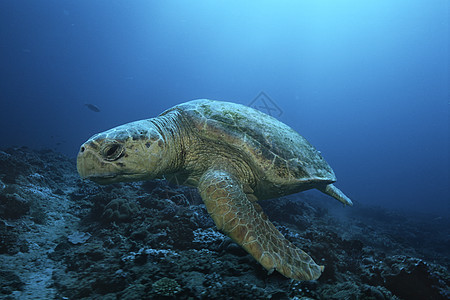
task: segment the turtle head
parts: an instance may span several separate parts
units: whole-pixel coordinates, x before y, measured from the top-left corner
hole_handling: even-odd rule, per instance
[[[136,181],[153,179],[162,176],[167,169],[169,163],[164,138],[150,119],[129,123],[95,135],[85,142],[80,148],[77,159],[77,168],[81,177],[88,179],[100,184],[106,184],[125,181]]]

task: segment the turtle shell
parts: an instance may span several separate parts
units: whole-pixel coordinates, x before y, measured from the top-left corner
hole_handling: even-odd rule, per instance
[[[200,135],[209,141],[224,144],[241,154],[260,180],[273,186],[282,187],[295,186],[298,191],[303,185],[305,190],[311,188],[316,184],[328,184],[336,181],[334,172],[318,151],[304,138],[287,125],[272,117],[248,106],[227,102],[201,99],[190,101],[176,106],[162,114],[177,109],[184,118],[188,119]]]

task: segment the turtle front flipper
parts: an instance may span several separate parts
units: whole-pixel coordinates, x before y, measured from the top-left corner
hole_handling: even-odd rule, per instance
[[[208,211],[219,230],[224,232],[240,245],[270,272],[276,270],[287,277],[298,280],[313,280],[318,278],[321,274],[323,267],[316,264],[310,256],[287,240],[268,219],[260,206],[255,202],[249,201],[238,180],[231,174],[225,171],[212,169],[208,171],[201,177],[198,188]]]

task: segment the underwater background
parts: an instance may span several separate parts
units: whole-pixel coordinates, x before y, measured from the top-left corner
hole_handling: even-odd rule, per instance
[[[0,231],[0,299],[93,299],[107,295],[114,299],[195,298],[252,299],[353,299],[449,299],[450,199],[449,195],[450,91],[450,4],[449,0],[311,1],[51,1],[0,0]],[[271,275],[274,282],[266,283],[267,271],[227,243],[229,239],[216,230],[194,190],[155,182],[103,187],[79,180],[74,161],[81,144],[94,134],[128,122],[152,117],[177,104],[199,98],[229,101],[252,106],[288,124],[318,149],[336,173],[338,186],[356,205],[347,209],[313,191],[261,205],[284,235],[327,266],[319,283],[290,284],[280,275]],[[157,288],[171,284],[175,287],[166,294]]]
[[[282,111],[280,119],[308,139],[324,156],[336,172],[339,187],[355,200],[382,206],[446,214],[450,213],[449,188],[449,4],[447,0],[425,1],[399,1],[192,1],[1,1],[0,14],[1,61],[0,80],[1,101],[0,132],[2,146],[17,145],[54,148],[74,158],[81,143],[93,134],[130,121],[153,117],[172,106],[192,99],[205,98],[249,104],[263,91]],[[98,114],[86,108],[85,103],[93,103],[102,110]]]
[[[354,200],[384,206],[446,214],[450,213],[449,188],[449,4],[447,0],[426,1],[399,1],[192,1],[1,1],[0,18],[1,55],[0,84],[1,95],[0,130],[2,146],[17,145],[54,148],[74,158],[80,144],[93,134],[127,122],[151,117],[176,104],[198,98],[206,98],[249,104],[263,91],[283,112],[278,117],[308,139],[324,156],[336,172],[339,186]],[[84,103],[94,103],[101,109],[100,113],[91,112]]]

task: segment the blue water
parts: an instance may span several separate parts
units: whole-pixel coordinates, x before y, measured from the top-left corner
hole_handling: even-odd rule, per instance
[[[384,207],[436,213],[446,216],[450,213],[449,186],[449,35],[449,0],[315,1],[7,1],[0,1],[0,146],[48,147],[75,157],[80,144],[93,134],[123,123],[154,116],[175,104],[197,98],[208,98],[249,104],[263,91],[280,110],[279,119],[294,128],[320,150],[335,171],[338,179],[337,185],[356,202]],[[96,104],[101,112],[89,110],[85,103]]]

